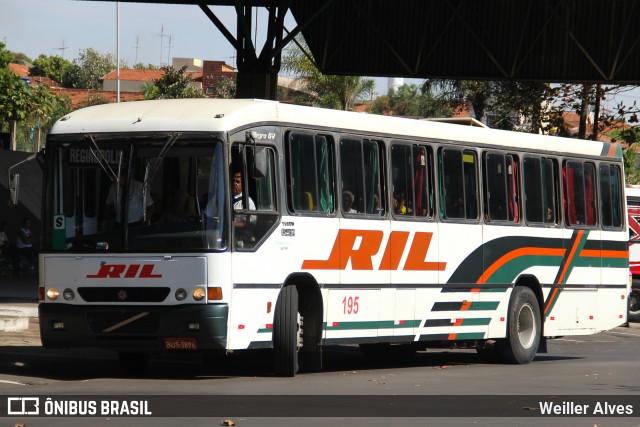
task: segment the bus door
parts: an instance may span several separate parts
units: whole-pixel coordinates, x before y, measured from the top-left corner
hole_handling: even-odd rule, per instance
[[[437,286],[439,272],[443,264],[439,263],[438,244],[439,238],[437,224],[433,221],[436,214],[433,157],[433,150],[429,146],[400,142],[392,143],[390,172],[392,185],[391,190],[391,233],[386,250],[388,254],[387,261],[391,276],[392,290],[395,295],[388,296],[395,299],[393,332],[394,342],[413,341],[422,319],[426,318],[430,309],[428,302],[435,300],[440,291]]]
[[[439,281],[443,288],[443,293],[433,305],[431,316],[435,322],[450,323],[449,332],[454,334],[461,329],[452,327],[460,322],[472,307],[468,304],[477,296],[471,291],[479,282],[483,271],[482,248],[482,227],[480,223],[480,212],[478,174],[478,156],[476,151],[454,147],[441,147],[438,152],[439,194],[439,213],[442,220],[439,224],[439,236],[438,243],[440,264],[444,267],[439,272]]]
[[[388,322],[393,319],[394,304],[387,301],[381,302],[381,293],[388,291],[390,280],[390,271],[381,265],[385,246],[389,233],[389,223],[385,220],[382,203],[383,197],[383,170],[384,148],[382,142],[354,137],[340,140],[340,210],[341,214],[339,235],[340,261],[340,282],[338,288],[329,290],[329,305],[327,313],[327,338],[362,338],[376,342],[379,333],[388,337],[392,332]]]
[[[596,312],[588,311],[585,307],[597,308],[597,291],[602,279],[601,271],[600,242],[601,233],[598,227],[596,180],[596,169],[594,163],[575,160],[565,160],[562,168],[564,187],[564,221],[567,226],[564,230],[564,238],[565,254],[555,282],[559,287],[555,297],[550,298],[545,308],[548,316],[553,316],[558,328],[585,329],[591,330],[595,328]],[[562,316],[554,315],[553,308],[557,308],[559,313],[566,313]]]

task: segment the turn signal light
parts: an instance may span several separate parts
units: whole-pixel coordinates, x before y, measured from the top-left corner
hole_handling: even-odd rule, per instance
[[[222,289],[219,287],[208,287],[207,290],[207,296],[208,300],[222,300]]]

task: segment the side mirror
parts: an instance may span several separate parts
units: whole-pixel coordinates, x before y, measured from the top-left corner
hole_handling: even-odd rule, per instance
[[[9,183],[9,190],[10,194],[9,203],[10,206],[17,206],[18,202],[19,184],[19,174],[12,174],[11,171],[18,166],[28,161],[35,159],[38,155],[38,153],[33,153],[23,160],[11,166],[8,171]]]
[[[16,206],[18,205],[19,183],[20,179],[20,175],[18,174],[14,174],[14,175],[10,177],[9,187],[10,199],[10,206]]]

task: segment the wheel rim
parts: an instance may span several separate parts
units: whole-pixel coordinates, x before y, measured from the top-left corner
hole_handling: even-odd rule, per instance
[[[536,334],[536,329],[535,318],[532,307],[528,304],[526,304],[521,307],[517,317],[517,332],[519,341],[521,346],[526,349],[530,348],[533,344]]]

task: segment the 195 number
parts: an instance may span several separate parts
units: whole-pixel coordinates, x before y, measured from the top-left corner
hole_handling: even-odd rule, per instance
[[[343,314],[357,314],[359,309],[359,296],[354,296],[356,297],[348,296],[350,297],[345,297],[342,302],[343,304]]]

